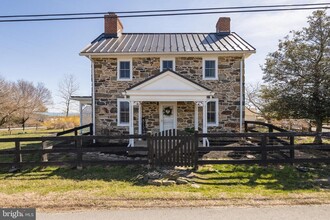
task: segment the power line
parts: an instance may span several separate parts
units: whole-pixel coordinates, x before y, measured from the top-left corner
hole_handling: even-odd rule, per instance
[[[219,10],[240,9],[266,8],[275,8],[282,7],[280,8],[289,7],[294,7],[315,6],[326,6],[330,4],[330,3],[307,3],[305,4],[291,4],[269,5],[265,5],[243,6],[234,6],[228,7],[198,8],[194,8],[172,9],[153,10],[135,11],[120,11],[114,12],[112,13],[121,14],[130,14],[151,13],[160,13],[169,12],[192,11]],[[16,15],[12,15],[0,16],[0,18],[8,18],[29,17],[47,17],[68,16],[90,15],[94,15],[107,14],[112,12],[84,12],[82,13],[71,13],[49,14],[42,14]]]
[[[119,16],[117,17],[124,18],[148,17],[172,16],[178,16],[195,15],[216,14],[242,13],[247,13],[268,12],[289,11],[311,10],[320,9],[326,9],[329,7],[327,6],[320,6],[318,7],[314,7],[292,8],[286,8],[266,9],[244,10],[221,11],[219,11],[199,12],[177,13],[164,13],[158,14],[126,15]],[[0,23],[9,22],[24,22],[43,21],[50,21],[71,20],[79,20],[96,19],[100,19],[104,17],[98,16],[91,17],[93,16],[88,16],[86,17],[70,17],[48,18],[26,19],[13,19],[1,20],[0,18]]]

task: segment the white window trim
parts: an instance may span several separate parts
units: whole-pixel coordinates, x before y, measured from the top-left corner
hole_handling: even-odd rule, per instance
[[[117,126],[126,126],[128,127],[130,123],[129,122],[125,123],[121,123],[120,120],[120,102],[128,102],[128,103],[130,102],[126,99],[117,99]],[[129,104],[129,116],[131,113],[131,109]]]
[[[219,124],[219,102],[217,98],[211,98],[213,99],[209,99],[208,102],[215,102],[216,112],[216,118],[215,116],[216,122],[214,123],[209,123],[207,122],[207,126],[209,127],[214,126],[218,126]],[[206,113],[208,112],[207,105],[206,106]],[[207,120],[207,118],[205,119]]]
[[[214,58],[214,57],[212,58],[203,58],[203,80],[218,80],[218,71],[219,73],[218,68],[219,70],[218,65],[218,58]],[[215,61],[215,76],[214,78],[206,77],[205,76],[205,61]]]
[[[131,81],[132,79],[133,74],[132,59],[117,59],[117,81]],[[126,62],[130,62],[130,78],[120,78],[120,62],[122,62],[122,61]]]
[[[176,63],[175,62],[175,58],[164,58],[166,57],[160,59],[160,71],[164,71],[163,68],[163,61],[172,61],[173,63],[173,71],[175,71]]]

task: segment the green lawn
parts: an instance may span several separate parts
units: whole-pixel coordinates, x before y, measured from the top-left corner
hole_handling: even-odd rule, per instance
[[[55,134],[58,132],[62,131],[62,129],[52,130],[38,129],[40,130],[31,129],[33,130],[12,130],[10,134],[8,131],[0,131],[0,139],[7,138],[16,138],[35,137],[50,136]],[[42,147],[42,142],[40,141],[31,141],[27,142],[20,142],[21,148],[24,149],[41,149]],[[9,149],[14,149],[15,147],[15,143],[13,142],[0,142],[0,150]],[[27,155],[23,156],[23,161],[35,161],[40,160],[41,155]],[[13,162],[14,158],[14,154],[8,155],[1,155],[0,153],[0,161],[5,162]]]
[[[311,204],[330,203],[330,194],[328,186],[320,185],[315,179],[329,178],[330,169],[327,165],[319,166],[313,165],[313,169],[307,172],[301,172],[291,166],[270,167],[233,165],[217,165],[213,166],[203,166],[197,171],[193,181],[198,184],[201,188],[194,188],[189,185],[161,186],[151,186],[136,178],[138,174],[145,172],[143,168],[135,166],[102,168],[103,167],[92,167],[81,170],[51,167],[43,169],[26,170],[21,173],[12,174],[0,173],[0,206],[5,207],[12,203],[21,206],[29,206],[33,205],[46,209],[64,209],[69,208],[63,204],[70,204],[70,208],[87,207],[91,204],[100,208],[116,206],[123,207],[147,207],[155,205],[162,206],[167,204],[172,206],[227,205],[287,204]],[[53,207],[49,207],[48,201],[52,201]],[[41,198],[45,198],[44,202],[37,202]],[[17,198],[26,198],[22,201],[18,201]]]
[[[330,185],[316,180],[330,178],[330,165],[312,164],[307,172],[298,171],[294,166],[270,166],[266,167],[254,165],[249,166],[239,165],[218,165],[201,167],[195,172],[195,176],[192,180],[201,187],[195,188],[190,185],[158,186],[151,186],[138,179],[137,176],[146,172],[146,168],[135,166],[101,167],[95,166],[78,170],[70,168],[51,167],[27,169],[15,174],[4,172],[9,169],[0,169],[0,207],[35,207],[47,210],[66,210],[90,208],[136,207],[195,206],[246,205],[320,204],[330,204]],[[57,131],[27,131],[21,134],[17,133],[10,135],[0,132],[0,138],[45,136]],[[13,147],[15,143],[0,143],[0,149],[7,149]],[[23,147],[40,147],[42,143],[23,143]],[[8,157],[1,156],[0,161],[7,161]],[[40,155],[35,158],[40,159]]]

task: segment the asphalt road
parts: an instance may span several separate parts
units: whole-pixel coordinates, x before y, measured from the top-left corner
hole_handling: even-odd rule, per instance
[[[197,220],[201,219],[206,220],[254,220],[330,220],[330,205],[321,205],[319,206],[286,206],[264,207],[227,207],[205,208],[164,208],[142,209],[127,209],[107,210],[99,211],[95,210],[91,211],[54,213],[37,213],[37,220],[57,220],[59,219],[64,220],[68,219],[69,220]]]

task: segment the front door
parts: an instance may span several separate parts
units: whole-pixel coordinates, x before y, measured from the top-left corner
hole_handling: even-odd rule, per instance
[[[177,107],[176,103],[162,102],[160,102],[160,131],[168,130],[172,129],[176,129],[177,125]]]

